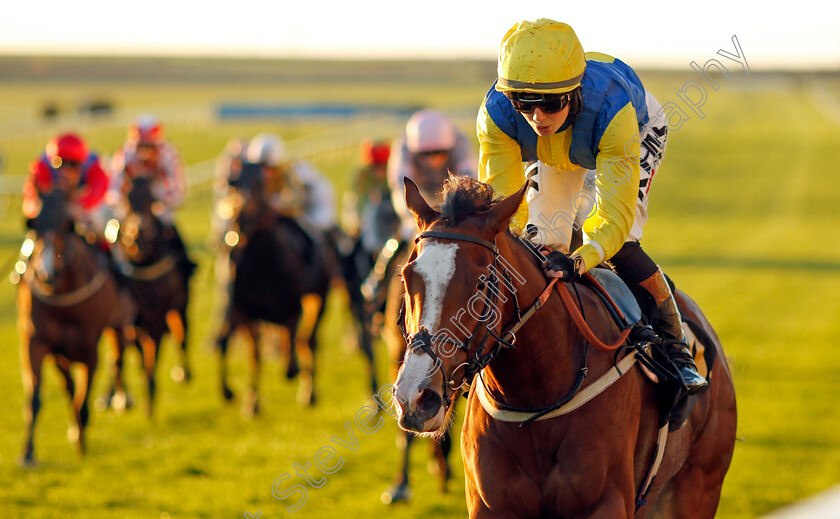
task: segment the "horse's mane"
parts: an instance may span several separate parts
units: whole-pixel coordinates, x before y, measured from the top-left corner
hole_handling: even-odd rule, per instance
[[[449,227],[457,225],[471,215],[488,211],[501,199],[489,184],[484,183],[464,175],[455,175],[450,173],[449,177],[445,180],[441,192],[443,201],[440,207],[441,217]]]

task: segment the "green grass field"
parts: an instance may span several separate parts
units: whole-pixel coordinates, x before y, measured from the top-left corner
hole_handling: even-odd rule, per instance
[[[840,127],[812,97],[813,78],[778,81],[730,78],[709,94],[702,119],[693,114],[670,138],[664,164],[656,180],[643,244],[677,284],[701,304],[722,340],[734,372],[739,408],[738,444],[724,490],[718,518],[751,519],[840,482],[840,410],[834,401],[840,392],[840,320],[840,183],[836,179]],[[349,318],[341,292],[333,293],[317,359],[319,403],[313,410],[295,404],[296,385],[281,378],[284,362],[270,357],[263,363],[262,414],[252,421],[240,418],[240,400],[226,406],[218,388],[218,366],[209,337],[215,329],[212,259],[204,243],[209,231],[210,189],[198,185],[177,218],[199,267],[194,279],[190,334],[194,381],[184,387],[167,376],[176,359],[173,345],[165,343],[159,369],[158,414],[149,422],[141,406],[119,416],[112,411],[94,411],[88,433],[89,454],[82,460],[66,438],[71,412],[55,367],[48,364],[36,437],[37,468],[24,470],[16,465],[23,441],[23,402],[12,286],[0,272],[0,516],[11,518],[193,518],[242,517],[245,512],[268,519],[285,516],[294,499],[282,501],[272,497],[272,484],[287,472],[294,477],[280,485],[280,491],[295,484],[293,464],[313,463],[317,451],[334,437],[347,438],[345,423],[351,423],[359,449],[337,448],[345,463],[321,488],[311,488],[297,518],[337,517],[452,518],[465,517],[464,486],[459,451],[452,452],[456,475],[446,496],[438,491],[436,477],[428,474],[429,444],[422,440],[413,452],[413,503],[386,508],[378,496],[391,482],[397,469],[396,426],[390,419],[376,433],[361,433],[353,422],[358,408],[368,404],[362,357],[345,347]],[[309,157],[333,179],[339,192],[348,186],[360,130],[352,121],[220,122],[207,115],[218,100],[312,101],[386,99],[396,105],[427,104],[473,114],[489,84],[484,77],[471,82],[417,86],[401,83],[246,85],[224,84],[0,83],[0,145],[5,175],[20,175],[57,128],[33,119],[46,99],[69,105],[89,95],[105,95],[114,100],[121,114],[158,109],[188,165],[214,159],[230,137],[274,129],[293,143],[324,141],[335,145]],[[18,197],[5,197],[0,220],[0,262],[15,256],[22,234]],[[122,140],[124,131],[118,124],[89,122],[87,134],[94,148],[109,154]],[[651,73],[648,85],[661,102],[679,102],[676,94],[686,77]],[[231,356],[232,383],[240,396],[247,380],[246,348],[237,342]],[[139,405],[146,398],[137,354],[128,357],[129,387]],[[379,374],[387,381],[384,346],[380,345]],[[93,396],[104,391],[104,372],[98,371]],[[372,132],[393,133],[393,121],[385,121]]]

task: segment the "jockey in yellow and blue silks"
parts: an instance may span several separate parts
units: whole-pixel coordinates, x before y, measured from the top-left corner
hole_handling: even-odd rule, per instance
[[[658,103],[627,64],[608,55],[585,52],[572,28],[566,24],[546,19],[516,23],[503,38],[499,54],[498,78],[486,96],[478,114],[479,179],[489,183],[503,196],[520,188],[527,177],[532,182],[516,220],[520,225],[526,223],[535,234],[533,240],[556,250],[547,257],[546,274],[569,281],[604,261],[608,263],[621,275],[644,287],[656,301],[658,318],[653,325],[690,392],[697,392],[708,386],[704,378],[697,373],[682,331],[680,314],[664,274],[638,245],[647,216],[648,193],[665,149],[668,128]],[[582,245],[570,251],[574,231],[582,231]]]

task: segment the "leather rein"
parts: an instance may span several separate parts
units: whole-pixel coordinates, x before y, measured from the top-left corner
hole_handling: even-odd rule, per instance
[[[521,408],[507,405],[493,397],[495,406],[501,410],[516,413],[529,413],[530,417],[522,421],[522,426],[539,419],[561,408],[574,398],[578,392],[587,373],[588,349],[589,344],[602,351],[615,351],[625,344],[633,327],[624,328],[614,343],[606,344],[597,337],[588,325],[582,312],[582,304],[578,293],[578,306],[574,301],[565,283],[557,283],[558,278],[551,278],[541,293],[525,311],[521,311],[515,292],[511,291],[515,316],[497,332],[487,325],[487,319],[481,320],[465,343],[444,335],[433,335],[424,327],[411,334],[407,333],[404,323],[405,304],[401,306],[399,324],[409,352],[415,353],[421,350],[432,358],[436,368],[442,368],[442,359],[431,347],[434,342],[451,344],[467,354],[467,360],[454,368],[448,379],[444,376],[443,398],[447,407],[451,405],[457,395],[457,391],[476,375],[482,376],[483,369],[495,359],[503,348],[514,349],[518,330],[546,303],[553,290],[557,291],[577,328],[582,332],[587,344],[582,367],[577,373],[575,382],[570,392],[559,401],[544,407],[534,408]],[[500,269],[500,251],[495,243],[471,235],[449,232],[428,231],[417,234],[415,243],[427,238],[441,239],[474,243],[490,250],[494,256],[490,275],[481,277],[477,289],[484,291],[485,306],[481,317],[486,316],[490,305],[494,305],[500,297],[498,272],[503,275],[508,286],[512,287],[510,275],[506,269]],[[623,318],[620,311],[603,288],[589,273],[582,275],[589,280]],[[482,325],[486,330],[475,353],[470,355],[472,342]],[[463,368],[464,375],[460,382],[456,381],[455,374]],[[491,335],[495,341],[488,351],[487,342]],[[576,293],[578,288],[572,284]]]

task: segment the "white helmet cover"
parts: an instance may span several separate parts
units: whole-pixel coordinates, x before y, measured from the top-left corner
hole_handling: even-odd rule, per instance
[[[421,153],[430,151],[447,150],[454,148],[456,141],[456,134],[454,126],[442,113],[431,109],[425,109],[415,113],[409,120],[406,127],[406,145],[411,153]]]
[[[262,133],[255,136],[250,142],[247,149],[246,160],[251,163],[274,167],[280,166],[288,161],[288,157],[285,144],[281,138],[275,134],[269,133]]]

